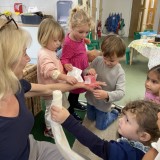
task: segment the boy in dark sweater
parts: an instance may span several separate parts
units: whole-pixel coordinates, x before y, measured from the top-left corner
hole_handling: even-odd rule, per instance
[[[100,139],[100,138],[83,126],[71,115],[69,113],[65,108],[61,109],[53,106],[51,110],[52,114],[52,119],[57,122],[61,123],[63,127],[73,134],[82,144],[86,146],[95,154],[105,160],[141,160],[144,155],[148,150],[152,141],[156,141],[160,136],[160,132],[156,123],[158,118],[157,119],[157,115],[160,105],[148,101],[142,100],[135,100],[137,101],[130,102],[123,108],[122,113],[119,119],[118,132],[123,137],[116,141],[112,140],[108,142],[108,141]]]

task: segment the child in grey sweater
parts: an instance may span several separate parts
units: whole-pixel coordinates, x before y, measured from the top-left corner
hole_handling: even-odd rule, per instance
[[[110,35],[106,36],[102,43],[101,48],[103,55],[104,56],[99,56],[96,58],[94,60],[90,65],[84,72],[85,75],[96,75],[97,73],[97,80],[100,81],[106,82],[107,86],[103,86],[102,89],[97,89],[92,92],[87,91],[86,95],[87,103],[87,118],[92,121],[96,121],[96,128],[100,130],[104,130],[105,129],[116,119],[117,119],[119,112],[115,109],[111,110],[111,106],[112,102],[118,101],[124,97],[125,93],[125,75],[124,71],[119,62],[119,61],[125,54],[125,49],[126,49],[124,41],[117,35],[113,34],[108,34]]]

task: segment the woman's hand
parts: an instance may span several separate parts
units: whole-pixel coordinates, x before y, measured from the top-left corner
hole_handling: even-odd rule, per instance
[[[157,150],[156,150],[153,148],[151,148],[144,156],[142,159],[143,160],[155,160],[155,156],[156,157],[158,153]]]
[[[68,118],[70,114],[67,109],[63,107],[61,108],[54,106],[52,106],[51,109],[51,116],[52,120],[61,124]]]
[[[104,82],[97,81],[94,83],[90,84],[86,84],[83,82],[79,82],[75,84],[80,87],[77,88],[82,88],[92,92],[95,90],[93,89],[101,89],[101,86],[106,86],[106,83]]]

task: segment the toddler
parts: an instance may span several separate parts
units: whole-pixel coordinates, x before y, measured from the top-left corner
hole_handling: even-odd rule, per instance
[[[77,83],[77,82],[76,78],[69,76],[66,75],[63,69],[61,62],[56,55],[56,51],[57,49],[61,44],[64,38],[64,32],[61,26],[54,19],[50,18],[45,18],[40,24],[38,31],[38,40],[40,44],[43,47],[39,50],[38,54],[37,71],[38,83],[43,84],[51,84],[61,82],[66,82],[73,85],[73,84]],[[52,136],[51,128],[49,123],[47,119],[49,112],[52,99],[52,96],[46,96],[42,98],[44,98],[46,107],[45,114],[45,118],[46,128],[44,132],[45,136]],[[64,101],[63,105],[66,106],[67,100],[66,102],[65,98],[63,94],[63,101]]]
[[[113,34],[108,34],[104,39],[101,45],[101,48],[103,56],[99,56],[94,59],[89,68],[87,68],[84,72],[84,74],[89,75],[93,75],[97,74],[97,80],[100,81],[106,82],[107,86],[103,86],[102,89],[97,89],[93,91],[95,92],[88,92],[88,90],[86,94],[87,104],[87,118],[92,121],[96,121],[96,128],[100,130],[104,130],[105,129],[116,119],[117,119],[119,112],[115,109],[111,109],[111,103],[119,100],[122,99],[125,94],[125,75],[124,71],[119,62],[120,59],[124,56],[125,52],[125,48],[126,48],[123,40],[117,35]]]
[[[82,70],[82,71],[88,67],[88,60],[87,53],[85,45],[85,40],[86,36],[90,30],[92,26],[92,21],[91,19],[83,9],[79,6],[76,7],[72,9],[69,17],[69,21],[70,31],[66,36],[65,40],[63,44],[61,59],[61,61],[66,71],[72,71],[73,67],[76,67]],[[69,93],[68,100],[70,104],[69,111],[76,119],[82,121],[81,117],[79,115],[78,116],[74,110],[74,108],[76,108],[82,110],[86,110],[86,107],[81,105],[78,101],[79,95],[81,93],[85,92],[85,90],[83,89],[76,89],[78,90],[73,90]]]
[[[148,71],[147,78],[145,84],[146,91],[145,94],[145,99],[151,100],[156,102],[156,103],[160,104],[160,95],[159,97],[160,91],[160,65],[158,65],[152,68]]]

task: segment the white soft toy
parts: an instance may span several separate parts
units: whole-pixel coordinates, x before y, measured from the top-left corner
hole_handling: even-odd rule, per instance
[[[82,72],[82,70],[78,68],[74,67],[73,66],[73,70],[68,72],[67,75],[72,76],[76,78],[78,82],[83,82],[83,80],[81,76]]]
[[[52,130],[52,132],[54,136],[55,142],[57,146],[57,147],[61,153],[63,155],[64,159],[69,160],[86,160],[83,158],[71,149],[68,142],[65,134],[61,125],[56,122],[55,122],[51,119],[51,115],[50,115],[47,117],[50,122]],[[62,92],[58,90],[54,90],[56,91],[53,91],[53,98],[52,102],[51,107],[55,106],[61,108],[62,108]]]
[[[154,148],[158,151],[158,155],[156,156],[155,160],[160,160],[160,137],[159,140],[156,142],[154,142],[151,144],[153,148]]]

